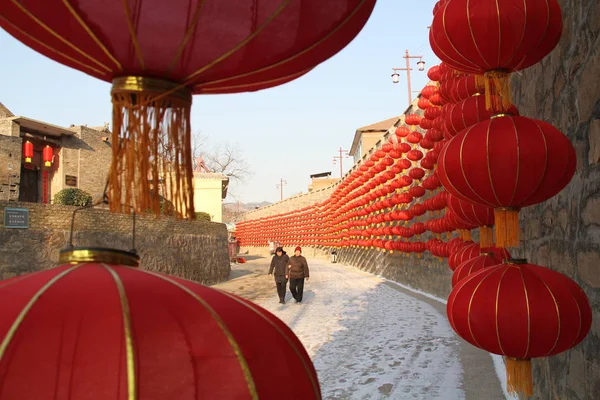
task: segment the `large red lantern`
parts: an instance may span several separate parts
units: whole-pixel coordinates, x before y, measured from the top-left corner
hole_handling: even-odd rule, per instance
[[[134,253],[104,249],[72,248],[61,252],[60,260],[65,264],[52,269],[13,278],[0,284],[0,298],[4,306],[0,319],[0,370],[2,374],[2,400],[73,398],[99,399],[120,398],[124,399],[277,398],[286,389],[292,375],[296,383],[293,396],[299,399],[321,399],[317,376],[308,355],[294,333],[281,321],[265,310],[244,299],[185,280],[136,268],[139,259]],[[278,351],[264,352],[265,343],[275,347]]]
[[[442,4],[434,16],[429,35],[429,40],[433,51],[445,64],[456,70],[485,76],[486,100],[491,101],[487,94],[498,93],[503,102],[496,107],[510,107],[510,88],[508,77],[511,72],[524,69],[538,62],[556,46],[562,34],[562,19],[561,10],[557,0],[507,0],[500,2],[496,0],[453,0]]]
[[[495,209],[496,244],[501,247],[517,246],[519,242],[519,231],[518,210],[523,207],[539,203],[557,194],[568,184],[575,172],[576,158],[575,150],[569,139],[551,125],[545,122],[519,116],[500,116],[471,126],[450,140],[441,152],[438,161],[438,176],[443,186],[449,193],[462,199]]]
[[[458,335],[473,345],[492,353],[505,356],[507,372],[509,392],[523,393],[530,397],[533,393],[530,359],[537,357],[546,357],[560,353],[574,347],[586,337],[591,326],[592,316],[589,302],[583,291],[574,281],[563,275],[550,269],[528,263],[524,260],[510,260],[501,265],[488,267],[465,278],[456,285],[448,298],[447,311],[449,322]]]
[[[376,0],[342,0],[329,5],[324,13],[321,0],[285,1],[262,1],[250,6],[228,1],[226,5],[206,4],[202,1],[167,3],[161,0],[140,0],[136,2],[80,0],[72,2],[21,0],[2,2],[0,27],[28,46],[54,60],[112,84],[113,120],[113,155],[107,195],[112,211],[129,212],[132,205],[140,213],[152,209],[156,215],[160,215],[160,194],[172,201],[178,214],[194,218],[193,202],[190,112],[193,94],[211,94],[255,91],[283,84],[303,75],[344,48],[363,28],[373,9]]]
[[[30,141],[25,141],[25,142],[23,146],[23,158],[25,159],[25,163],[30,163],[32,162],[34,150],[33,145]]]

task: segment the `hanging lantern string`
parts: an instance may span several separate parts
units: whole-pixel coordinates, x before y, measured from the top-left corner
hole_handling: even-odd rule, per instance
[[[75,220],[76,213],[79,211],[93,208],[101,204],[109,205],[107,193],[108,185],[108,179],[102,196],[102,198],[95,203],[85,206],[80,207],[74,210],[72,214],[70,230],[69,237],[68,248],[72,248],[75,247],[73,243],[73,236]],[[136,215],[134,207],[130,207],[132,211],[132,247],[129,251],[135,254],[137,254],[136,246],[135,242],[136,232]]]

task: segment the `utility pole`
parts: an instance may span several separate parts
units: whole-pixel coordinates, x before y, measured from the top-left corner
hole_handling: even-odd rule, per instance
[[[411,76],[410,72],[412,69],[410,63],[410,59],[420,59],[417,63],[418,69],[420,71],[424,71],[425,67],[425,63],[422,59],[422,55],[416,56],[411,56],[407,49],[404,57],[406,61],[406,68],[392,68],[394,72],[392,76],[393,83],[399,83],[399,75],[397,71],[407,71],[408,100],[408,107],[412,102]]]
[[[334,166],[339,158],[340,172],[340,178],[344,177],[343,176],[343,158],[347,158],[349,157],[348,150],[343,150],[341,146],[338,151],[339,151],[339,156],[335,156],[334,155],[333,160]]]
[[[283,200],[283,187],[287,185],[287,181],[286,181],[281,178],[280,181],[280,183],[276,185],[276,188],[280,190],[280,200]]]

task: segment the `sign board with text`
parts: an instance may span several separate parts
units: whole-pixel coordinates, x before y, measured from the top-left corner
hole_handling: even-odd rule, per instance
[[[4,208],[4,227],[7,228],[25,229],[29,228],[29,210],[25,208]]]
[[[65,184],[68,186],[76,187],[77,185],[77,176],[67,175],[65,177]]]

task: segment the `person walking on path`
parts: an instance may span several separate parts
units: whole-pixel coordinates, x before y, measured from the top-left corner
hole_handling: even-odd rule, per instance
[[[289,269],[290,290],[297,303],[301,303],[303,296],[304,281],[309,279],[309,270],[306,258],[301,255],[301,247],[299,246],[295,248],[295,254],[289,258],[289,264],[288,271]]]
[[[274,279],[276,284],[277,290],[278,295],[280,300],[279,303],[281,304],[285,304],[285,298],[287,282],[288,276],[287,269],[289,265],[289,257],[283,249],[282,247],[277,247],[274,255],[271,262],[269,271],[269,275],[272,275],[274,272]]]

